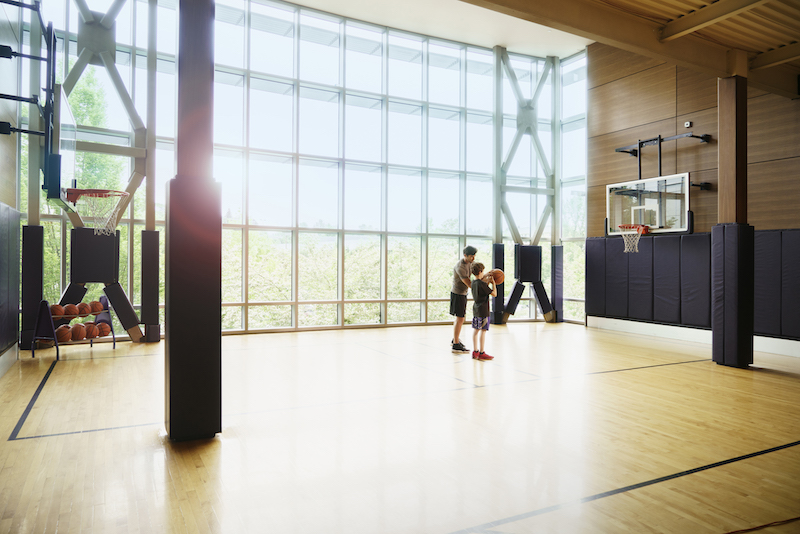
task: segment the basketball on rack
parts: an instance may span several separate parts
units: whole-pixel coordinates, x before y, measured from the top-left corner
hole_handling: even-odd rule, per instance
[[[102,322],[98,322],[100,323],[96,323],[96,325],[98,329],[98,337],[104,337],[110,334],[111,330],[111,328],[109,324]]]
[[[78,323],[73,325],[71,331],[71,338],[73,341],[77,341],[81,340],[85,338],[85,328],[82,323]]]
[[[56,330],[56,338],[59,343],[67,342],[71,340],[71,327],[67,324],[59,326]]]
[[[78,314],[81,317],[86,317],[91,314],[91,309],[89,304],[83,302],[79,302],[81,303],[77,304]]]
[[[91,315],[96,315],[103,312],[104,311],[102,303],[98,301],[91,301],[89,304],[91,311]]]
[[[57,304],[52,304],[50,308],[51,315],[53,319],[60,319],[64,314],[64,309],[61,305]]]
[[[78,308],[75,304],[66,304],[64,307],[64,318],[69,319],[73,319],[79,315]]]
[[[94,322],[89,321],[83,324],[85,328],[85,335],[86,339],[92,339],[98,337],[98,328]]]
[[[495,285],[502,284],[504,281],[504,273],[502,270],[498,269],[491,269],[488,274],[491,274],[494,281]]]

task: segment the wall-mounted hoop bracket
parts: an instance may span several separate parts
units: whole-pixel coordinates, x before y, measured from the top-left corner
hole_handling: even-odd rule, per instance
[[[642,179],[641,162],[641,151],[644,146],[658,146],[658,176],[662,176],[662,157],[661,146],[663,142],[676,140],[682,138],[697,138],[703,143],[708,143],[713,137],[709,134],[696,135],[692,132],[689,132],[665,138],[659,136],[650,139],[640,140],[636,144],[614,149],[617,152],[626,153],[633,157],[637,157],[638,169],[638,179]]]

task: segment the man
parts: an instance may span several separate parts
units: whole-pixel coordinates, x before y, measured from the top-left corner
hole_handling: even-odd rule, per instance
[[[450,299],[450,314],[455,316],[454,331],[452,342],[452,352],[457,353],[462,353],[471,352],[460,342],[460,334],[464,322],[466,310],[468,292],[471,287],[471,282],[470,277],[472,264],[478,249],[472,246],[466,246],[463,251],[463,259],[458,262],[454,268],[454,276]]]

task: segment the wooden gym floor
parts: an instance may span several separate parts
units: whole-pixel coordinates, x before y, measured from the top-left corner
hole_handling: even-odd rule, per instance
[[[800,358],[757,353],[751,371],[722,367],[710,362],[710,346],[606,332],[569,324],[522,323],[490,328],[486,350],[497,359],[483,363],[449,352],[451,327],[437,326],[232,336],[223,337],[223,432],[211,441],[171,444],[163,430],[163,344],[100,344],[61,347],[62,361],[55,362],[55,349],[38,351],[34,361],[26,351],[0,382],[0,532],[307,533],[681,533],[722,533],[800,516]],[[800,533],[800,521],[759,531],[763,533]]]

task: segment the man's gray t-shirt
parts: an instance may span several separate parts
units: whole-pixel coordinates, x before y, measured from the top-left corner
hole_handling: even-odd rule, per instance
[[[461,279],[470,279],[471,267],[472,263],[467,262],[463,259],[458,262],[454,268],[454,277],[451,292],[460,295],[468,295],[468,286]]]

